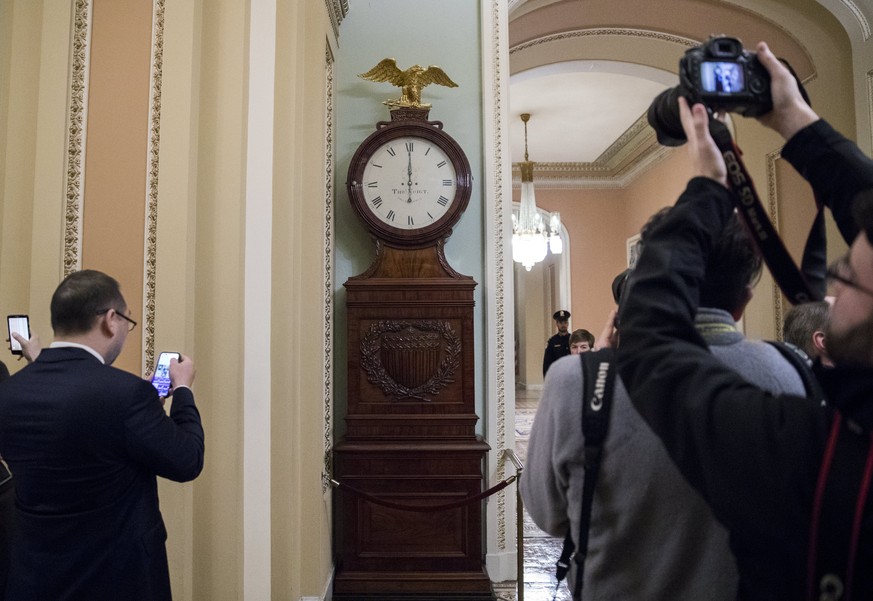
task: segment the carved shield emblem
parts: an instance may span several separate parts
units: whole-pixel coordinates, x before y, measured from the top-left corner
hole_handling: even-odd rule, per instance
[[[414,322],[402,322],[383,320],[372,324],[363,338],[361,345],[361,366],[367,375],[368,381],[377,386],[388,396],[428,400],[425,395],[435,395],[448,384],[454,381],[453,377],[460,364],[460,340],[449,323],[435,320],[425,320]]]

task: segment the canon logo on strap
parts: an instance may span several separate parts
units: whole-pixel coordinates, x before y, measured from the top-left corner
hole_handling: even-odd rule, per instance
[[[603,398],[606,386],[607,375],[610,368],[610,362],[602,362],[599,364],[597,377],[594,388],[594,393],[590,405],[592,411],[599,411],[603,405]]]

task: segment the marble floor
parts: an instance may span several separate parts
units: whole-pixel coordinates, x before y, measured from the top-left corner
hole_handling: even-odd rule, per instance
[[[551,537],[536,526],[525,511],[523,527],[524,571],[524,601],[571,601],[572,597],[564,581],[556,588],[555,563],[561,552],[563,539]],[[539,390],[534,391],[516,390],[516,453],[523,463],[526,458],[527,443],[531,427],[541,393]],[[495,584],[495,592],[500,601],[519,601],[516,581]]]

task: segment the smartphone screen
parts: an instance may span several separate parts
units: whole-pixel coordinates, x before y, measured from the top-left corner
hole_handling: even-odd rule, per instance
[[[30,339],[29,319],[27,315],[7,315],[8,334],[11,352],[14,354],[21,355],[23,351],[21,345],[12,335],[15,331],[26,339]]]
[[[166,397],[169,391],[170,385],[170,377],[169,370],[170,362],[172,358],[180,359],[180,354],[177,352],[162,352],[159,357],[155,370],[152,377],[152,383],[157,390],[160,397]]]

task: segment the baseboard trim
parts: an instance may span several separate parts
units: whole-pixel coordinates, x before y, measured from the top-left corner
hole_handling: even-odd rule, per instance
[[[486,554],[486,567],[489,577],[492,582],[503,582],[517,579],[517,551],[505,551],[497,553],[490,553]]]
[[[323,588],[323,592],[321,597],[315,596],[305,596],[299,597],[298,601],[331,601],[332,597],[333,579],[335,567],[331,566],[325,586]]]

